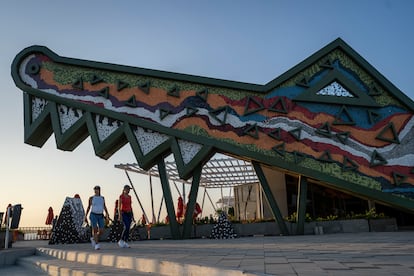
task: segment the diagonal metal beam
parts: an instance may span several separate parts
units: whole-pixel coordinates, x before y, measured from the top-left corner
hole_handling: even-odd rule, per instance
[[[306,216],[307,193],[307,181],[306,177],[300,175],[299,179],[298,188],[297,209],[297,225],[296,234],[299,235],[303,235],[304,233],[304,227]]]
[[[180,239],[180,235],[179,226],[177,222],[175,217],[175,213],[170,187],[167,174],[165,163],[163,158],[162,158],[158,161],[158,165],[157,163],[161,183],[164,197],[165,199],[167,211],[169,219],[169,223],[172,237],[174,239]]]
[[[216,206],[213,202],[208,192],[207,193],[207,189],[205,192],[210,202],[210,203],[212,206],[214,210],[215,213],[217,210]]]
[[[284,235],[289,235],[289,233],[286,225],[284,220],[277,203],[271,191],[270,187],[266,178],[264,174],[260,164],[254,161],[252,161],[252,165],[253,165],[256,172],[258,178],[265,194],[268,202],[270,206],[272,212],[277,222],[281,232]]]
[[[127,171],[125,169],[125,173],[131,186],[133,191],[135,195],[139,205],[140,205],[141,211],[142,211],[146,221],[149,222],[148,218],[138,195],[136,191],[132,181]]]
[[[191,187],[185,216],[183,234],[183,238],[186,239],[191,237],[191,230],[193,222],[192,216],[193,216],[196,201],[200,182],[202,168],[203,167],[199,166],[193,171],[193,176],[192,183]]]

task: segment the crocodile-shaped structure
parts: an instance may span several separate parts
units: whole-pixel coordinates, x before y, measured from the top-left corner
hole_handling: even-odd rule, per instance
[[[16,84],[24,93],[25,143],[41,147],[54,132],[58,149],[72,151],[90,134],[96,154],[106,160],[126,143],[130,144],[140,166],[147,170],[170,153],[174,154],[180,176],[186,180],[215,153],[219,152],[317,180],[337,189],[410,211],[414,212],[414,103],[342,40],[338,38],[290,70],[264,85],[259,85],[97,62],[61,57],[44,46],[32,46],[18,53],[12,64],[12,75]]]

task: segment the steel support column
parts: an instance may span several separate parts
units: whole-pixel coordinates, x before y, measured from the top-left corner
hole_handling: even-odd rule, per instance
[[[217,210],[217,209],[212,200],[208,192],[206,190],[205,192],[214,210],[215,213]]]
[[[298,188],[297,207],[297,225],[296,234],[299,235],[303,235],[304,233],[304,228],[306,216],[307,193],[307,180],[305,177],[301,176],[299,178]]]
[[[187,239],[191,238],[191,230],[193,222],[193,215],[199,187],[201,176],[202,168],[203,167],[199,166],[193,170],[193,174],[191,187],[189,197],[189,201],[188,199],[187,205],[184,223],[183,234],[183,239]]]
[[[272,193],[269,185],[261,167],[259,163],[252,161],[252,164],[256,172],[256,174],[259,180],[265,194],[270,207],[273,214],[277,222],[281,232],[284,235],[289,235],[289,233],[286,225],[284,220],[277,203]]]
[[[125,173],[131,186],[134,193],[136,197],[138,203],[140,207],[144,217],[147,223],[149,223],[149,220],[141,202],[136,191],[132,181],[127,171],[128,170],[124,170]]]
[[[164,198],[166,203],[166,207],[169,219],[169,223],[172,237],[172,239],[181,239],[180,234],[178,222],[176,221],[174,205],[173,204],[172,196],[169,183],[165,164],[164,159],[160,159],[157,165],[160,179],[162,187]]]

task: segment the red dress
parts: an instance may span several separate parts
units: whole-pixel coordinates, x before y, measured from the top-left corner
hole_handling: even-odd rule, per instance
[[[176,213],[177,218],[181,218],[182,217],[184,212],[184,207],[183,200],[180,196],[178,199],[177,214]]]

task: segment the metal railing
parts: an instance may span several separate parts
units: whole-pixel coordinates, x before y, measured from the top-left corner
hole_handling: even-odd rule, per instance
[[[17,230],[18,234],[16,235],[23,234],[23,240],[48,240],[50,237],[52,229],[52,227],[46,227],[19,227]],[[21,240],[21,235],[20,238]]]

